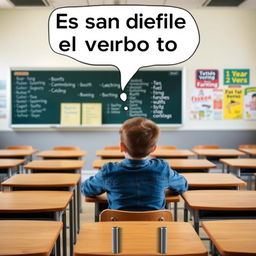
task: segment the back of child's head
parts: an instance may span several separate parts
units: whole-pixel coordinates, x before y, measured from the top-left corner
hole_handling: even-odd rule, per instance
[[[129,155],[132,157],[140,158],[145,157],[149,155],[156,144],[159,136],[159,129],[157,125],[152,121],[148,119],[140,117],[136,117],[127,120],[123,124],[120,130],[121,143],[123,142]]]

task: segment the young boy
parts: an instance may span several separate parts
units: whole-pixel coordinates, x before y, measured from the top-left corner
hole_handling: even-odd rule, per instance
[[[156,149],[156,145],[159,134],[159,129],[154,122],[145,118],[136,117],[128,120],[121,126],[120,133],[121,140],[120,145],[121,151],[125,153],[125,159],[119,163],[110,162],[104,165],[102,169],[93,177],[91,177],[84,182],[81,189],[85,196],[92,197],[107,191],[109,208],[112,209],[138,211],[159,210],[165,208],[165,189],[170,189],[176,193],[180,194],[186,191],[188,187],[186,179],[175,171],[169,168],[168,163],[164,160],[155,158],[151,159],[147,156]]]

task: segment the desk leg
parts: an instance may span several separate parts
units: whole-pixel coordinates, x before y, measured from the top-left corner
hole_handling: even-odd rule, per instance
[[[57,256],[60,256],[61,254],[61,250],[60,235],[59,236],[56,242],[55,247],[55,251]],[[61,213],[59,212],[55,212],[54,217],[55,220],[57,221],[61,221],[61,217],[60,219]],[[66,245],[66,243],[64,243],[64,237],[62,232],[62,237],[63,249],[63,256],[66,256],[65,251],[64,245],[65,247]],[[64,215],[63,213],[62,218],[63,227],[62,231],[66,229],[66,225],[65,220],[63,216]]]
[[[95,215],[94,213],[95,217],[94,218],[95,222],[98,222],[99,220],[99,216],[100,212],[99,207],[99,203],[95,203]]]
[[[174,202],[174,221],[177,221],[178,211],[178,203],[176,202]]]
[[[74,228],[73,224],[74,220],[73,214],[74,208],[73,210],[74,203],[74,199],[72,198],[69,205],[69,221],[70,237],[70,255],[73,255],[73,251],[74,239],[73,240],[74,236],[74,232],[73,234]]]
[[[184,222],[188,222],[188,210],[186,204],[184,204]]]
[[[199,212],[200,211],[196,210],[191,211],[193,212],[194,226],[194,228],[198,235],[199,235]]]
[[[222,173],[225,173],[225,166],[223,162],[222,165]]]

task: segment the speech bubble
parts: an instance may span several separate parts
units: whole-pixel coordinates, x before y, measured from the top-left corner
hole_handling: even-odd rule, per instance
[[[189,59],[195,52],[199,44],[200,39],[198,27],[193,17],[187,10],[175,7],[157,6],[133,5],[106,5],[102,6],[74,7],[67,7],[55,9],[50,15],[49,20],[49,42],[51,47],[54,52],[70,57],[82,63],[93,65],[110,65],[115,66],[119,69],[121,78],[121,89],[124,90],[126,85],[136,72],[142,67],[157,65],[171,65],[180,63]],[[123,93],[119,96],[124,102],[127,98],[127,95]]]

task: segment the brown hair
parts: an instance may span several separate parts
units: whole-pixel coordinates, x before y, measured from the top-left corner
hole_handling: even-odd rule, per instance
[[[146,157],[151,152],[152,148],[156,145],[159,134],[159,129],[157,125],[152,121],[148,119],[140,117],[136,117],[128,120],[124,122],[119,132],[121,141],[125,144],[127,151],[131,157]]]

